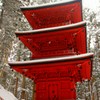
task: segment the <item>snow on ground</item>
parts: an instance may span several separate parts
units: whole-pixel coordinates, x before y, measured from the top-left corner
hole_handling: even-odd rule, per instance
[[[0,85],[0,100],[18,100],[12,93],[6,90]]]

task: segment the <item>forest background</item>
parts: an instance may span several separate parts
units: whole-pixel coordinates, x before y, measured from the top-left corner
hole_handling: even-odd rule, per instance
[[[49,3],[54,2],[63,1],[65,0],[0,0],[0,83],[3,87],[9,91],[11,91],[18,99],[19,100],[23,99],[24,100],[33,100],[34,98],[34,86],[35,86],[33,81],[25,77],[11,69],[9,65],[8,66],[8,61],[18,61],[29,60],[30,58],[31,53],[18,39],[15,35],[15,31],[19,30],[20,31],[31,30],[31,28],[27,21],[20,10],[20,6],[37,5],[39,5],[45,3]],[[80,100],[100,100],[100,5],[100,1],[98,0],[98,7],[91,9],[91,3],[89,7],[87,6],[85,6],[85,2],[83,2],[83,19],[87,21],[87,46],[88,52],[93,52],[94,54],[93,65],[93,69],[91,81],[87,81],[87,80],[81,83],[77,83],[77,99]],[[94,0],[95,2],[97,1],[95,0]],[[86,0],[82,0],[84,1]]]

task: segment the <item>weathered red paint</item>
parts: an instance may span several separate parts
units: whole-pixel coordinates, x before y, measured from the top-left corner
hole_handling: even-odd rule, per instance
[[[73,82],[69,80],[65,80],[67,79],[59,81],[45,82],[37,82],[36,85],[36,100],[42,100],[40,99],[47,100],[73,100],[71,99],[75,100],[76,98],[76,93],[75,89],[74,82]]]
[[[34,30],[35,29],[44,28],[58,26],[65,25],[73,23],[76,23],[82,21],[82,6],[81,2],[83,1],[80,0],[70,0],[72,1],[67,1],[63,3],[60,3],[51,5],[47,5],[34,7],[35,6],[31,7],[22,7],[21,9],[23,13]]]

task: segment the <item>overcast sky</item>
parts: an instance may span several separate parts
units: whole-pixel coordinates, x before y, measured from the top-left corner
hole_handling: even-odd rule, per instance
[[[92,9],[97,10],[98,6],[100,6],[100,4],[99,0],[82,0],[83,2],[83,7],[87,7]]]

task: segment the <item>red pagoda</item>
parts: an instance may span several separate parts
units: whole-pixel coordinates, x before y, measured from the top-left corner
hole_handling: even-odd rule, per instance
[[[81,82],[85,80],[86,79],[90,80],[91,79],[92,71],[92,63],[93,53],[87,53],[86,38],[86,22],[82,22],[82,1],[80,0],[69,0],[69,1],[51,4],[46,4],[41,6],[27,7],[21,7],[21,9],[23,13],[26,17],[30,24],[34,30],[28,31],[19,31],[15,32],[16,36],[23,42],[25,46],[27,46],[32,53],[31,60],[29,61],[23,61],[9,62],[9,64],[13,69],[34,81],[36,85],[36,100],[76,100],[76,82]]]

